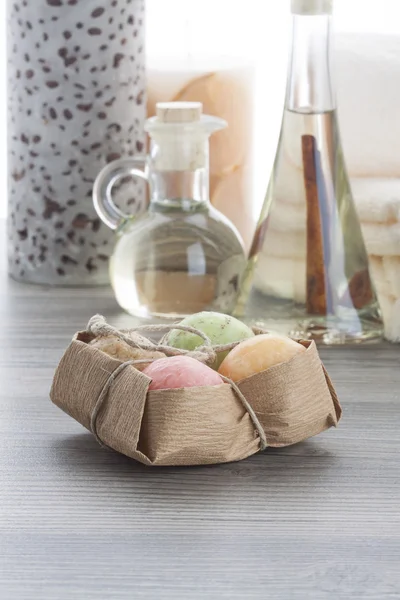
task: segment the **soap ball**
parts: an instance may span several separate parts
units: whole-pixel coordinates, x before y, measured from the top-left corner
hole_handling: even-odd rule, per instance
[[[234,317],[221,313],[205,311],[188,316],[180,322],[180,325],[193,327],[201,331],[209,337],[213,345],[223,345],[254,337],[253,331],[246,325]],[[175,330],[170,331],[165,337],[165,343],[173,347],[192,351],[205,344],[204,340],[198,335],[180,330]],[[215,363],[211,365],[216,371],[228,352],[218,353]]]
[[[144,350],[140,348],[134,348],[116,336],[112,335],[108,336],[96,338],[89,345],[104,352],[110,356],[123,362],[126,362],[132,360],[142,360],[146,359],[153,360],[165,358],[165,354],[161,352]],[[132,366],[141,371],[146,367],[148,363],[140,363]],[[138,335],[138,342],[140,337],[144,342],[145,339]]]
[[[306,351],[306,348],[300,344],[287,337],[273,334],[262,334],[242,342],[231,351],[222,363],[219,369],[220,374],[236,382],[268,369],[278,364],[286,362],[298,354]]]
[[[222,378],[212,369],[195,359],[187,356],[176,356],[168,358],[160,359],[147,366],[142,372],[152,379],[149,390],[171,389],[204,386],[215,386],[223,383]]]

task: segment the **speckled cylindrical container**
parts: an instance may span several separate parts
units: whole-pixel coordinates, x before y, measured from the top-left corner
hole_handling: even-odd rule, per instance
[[[121,156],[141,155],[145,148],[144,121],[146,116],[144,34],[145,0],[8,0],[8,151],[9,187],[8,242],[9,270],[12,277],[22,281],[55,285],[100,285],[108,282],[108,260],[113,248],[114,233],[101,223],[94,210],[92,202],[92,185],[97,174],[106,163]],[[131,182],[116,200],[120,207],[132,213],[142,210],[145,200],[144,191],[140,184]]]

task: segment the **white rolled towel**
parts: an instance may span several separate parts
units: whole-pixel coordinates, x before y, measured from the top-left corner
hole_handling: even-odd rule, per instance
[[[400,121],[398,114],[400,103],[400,36],[369,33],[343,33],[336,36],[336,53],[335,57],[338,92],[339,119],[345,158],[350,176],[367,177],[400,177]]]
[[[391,294],[400,299],[400,256],[390,256],[388,257],[383,257],[382,260],[386,279],[391,283]]]
[[[274,256],[261,254],[258,260],[254,283],[257,289],[266,294],[282,299],[290,299],[297,303],[304,303],[306,298],[306,265],[304,259],[298,259],[286,257],[282,258]],[[385,337],[392,342],[400,342],[400,279],[398,275],[400,271],[400,257],[371,257],[370,265],[372,277],[376,287],[384,321]]]
[[[351,180],[351,186],[353,195],[361,223],[368,223],[383,224],[398,223],[400,226],[400,178],[363,178],[353,177]]]
[[[305,233],[304,230],[305,216],[299,218],[296,222],[296,230],[290,231],[287,227],[291,215],[297,214],[295,209],[292,214],[290,209],[272,214],[267,236],[266,247],[265,252],[278,256],[290,256],[294,258],[298,258],[305,257],[306,251]],[[400,222],[387,224],[366,222],[361,222],[361,227],[366,248],[369,255],[386,256],[400,256]],[[302,223],[302,229],[298,226]]]
[[[388,224],[360,223],[367,251],[370,256],[400,256],[400,223]],[[305,259],[306,255],[306,236],[305,231],[287,231],[285,232],[274,228],[274,220],[271,220],[271,224],[268,229],[265,241],[264,254],[279,257],[298,259]],[[400,279],[400,272],[396,275]]]
[[[390,341],[395,342],[400,342],[400,257],[382,257],[370,256],[370,272],[376,288],[384,322],[385,337]]]
[[[400,256],[400,223],[388,224],[384,224],[362,223],[362,230],[367,250],[370,255],[387,256]]]
[[[362,178],[353,178],[351,182],[353,195],[359,216],[368,253],[372,255],[383,256],[400,256],[400,179]],[[400,278],[400,271],[398,277]]]
[[[370,256],[370,271],[376,287],[379,296],[385,296],[400,299],[400,257],[382,257]]]
[[[262,254],[275,257],[305,260],[306,252],[306,239],[305,232],[290,232],[285,233],[276,230],[269,226],[266,234],[264,246]]]
[[[363,234],[367,250],[370,255],[385,256],[400,256],[400,179],[354,178],[351,183],[354,200],[360,220]],[[293,176],[281,179],[275,188],[275,200],[270,213],[265,252],[278,256],[288,256],[299,258],[305,255],[305,227],[306,213],[304,193],[301,187],[301,180]],[[302,191],[304,198],[299,198]],[[294,175],[297,171],[293,169]]]
[[[280,298],[293,299],[297,302],[305,302],[306,286],[306,263],[304,259],[285,257],[284,258],[270,255],[260,255],[257,265],[255,283],[257,288],[267,293],[271,293]],[[382,257],[370,256],[370,271],[378,294],[400,299],[400,257]]]
[[[255,286],[264,293],[280,299],[292,299],[296,302],[305,303],[306,271],[306,264],[304,260],[298,260],[289,257],[285,258],[261,254],[258,259],[257,266],[255,273]]]
[[[384,322],[385,338],[392,342],[400,342],[400,299],[393,296],[388,296],[380,294],[379,296],[379,300]]]

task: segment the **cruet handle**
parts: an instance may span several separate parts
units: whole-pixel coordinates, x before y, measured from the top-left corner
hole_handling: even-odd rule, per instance
[[[137,177],[144,180],[148,183],[146,159],[144,155],[139,157],[122,158],[113,161],[106,165],[99,173],[94,183],[93,190],[93,202],[96,212],[104,223],[113,230],[117,229],[129,216],[120,210],[113,201],[112,196],[112,190],[114,186],[120,179],[128,176]]]

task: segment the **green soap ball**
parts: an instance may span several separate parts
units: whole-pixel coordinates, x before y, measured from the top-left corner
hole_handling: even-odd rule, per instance
[[[213,345],[221,345],[244,340],[255,336],[253,331],[246,325],[234,317],[221,313],[204,311],[184,318],[180,323],[181,325],[193,327],[201,331],[209,337]],[[191,351],[205,344],[204,340],[196,334],[175,329],[170,331],[164,339],[165,343],[175,348],[183,349]],[[217,370],[223,360],[227,355],[228,351],[218,353],[216,361],[210,366]]]

